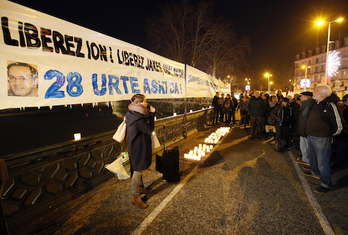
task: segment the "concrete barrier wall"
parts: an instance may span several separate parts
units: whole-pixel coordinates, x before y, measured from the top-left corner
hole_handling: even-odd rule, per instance
[[[116,159],[120,152],[125,151],[127,146],[117,143],[112,139],[113,131],[81,139],[80,141],[71,141],[34,150],[4,157],[7,167],[9,173],[10,179],[2,183],[3,189],[3,209],[7,223],[10,229],[20,225],[29,218],[37,218],[54,209],[58,206],[72,199],[77,197],[115,176],[104,168],[105,164],[110,163]],[[173,117],[169,117],[157,120],[155,124],[155,131],[162,146],[153,151],[154,154],[163,151],[164,133],[166,137],[166,146],[170,147],[171,145],[202,128],[211,122],[212,109],[201,110],[186,114]],[[166,128],[162,128],[165,124]]]

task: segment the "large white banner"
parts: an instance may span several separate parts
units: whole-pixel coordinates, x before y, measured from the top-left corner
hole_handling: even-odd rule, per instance
[[[0,40],[0,109],[24,107],[64,105],[69,104],[102,102],[129,99],[136,93],[143,93],[149,98],[183,98],[185,94],[185,77],[184,64],[179,63],[165,58],[138,47],[99,33],[56,18],[11,2],[0,0],[1,31]]]
[[[187,97],[214,97],[214,96],[219,89],[219,85],[224,87],[224,83],[201,71],[192,67],[187,65],[186,67],[187,79]]]
[[[221,93],[225,95],[226,96],[228,94],[232,95],[231,94],[231,84],[227,83],[222,87],[221,88]]]

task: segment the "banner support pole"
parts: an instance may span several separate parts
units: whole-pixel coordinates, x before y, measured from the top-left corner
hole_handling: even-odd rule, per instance
[[[183,136],[186,140],[187,136],[187,98],[186,100],[187,94],[187,66],[185,63],[185,69],[184,73],[185,81],[185,88],[184,105],[184,115],[183,120],[184,118],[183,123]]]

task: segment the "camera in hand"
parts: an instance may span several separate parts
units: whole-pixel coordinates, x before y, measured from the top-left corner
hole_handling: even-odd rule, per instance
[[[156,108],[155,113],[163,116],[163,113],[159,111],[158,111]],[[148,105],[147,108],[148,109],[150,110],[150,105]]]

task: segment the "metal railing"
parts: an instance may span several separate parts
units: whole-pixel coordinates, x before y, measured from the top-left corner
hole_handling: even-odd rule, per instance
[[[2,184],[3,188],[2,200],[3,210],[8,226],[10,230],[20,225],[29,218],[38,218],[58,206],[81,195],[114,176],[111,172],[107,171],[104,166],[110,163],[116,159],[120,152],[125,151],[127,146],[115,142],[112,138],[114,131],[110,131],[82,139],[78,141],[70,141],[33,150],[17,154],[4,156],[10,178]],[[195,112],[160,119],[155,122],[155,131],[162,146],[154,150],[153,153],[163,151],[164,131],[163,125],[166,125],[166,146],[169,146],[191,134],[208,124],[212,122],[212,109],[203,109]]]

